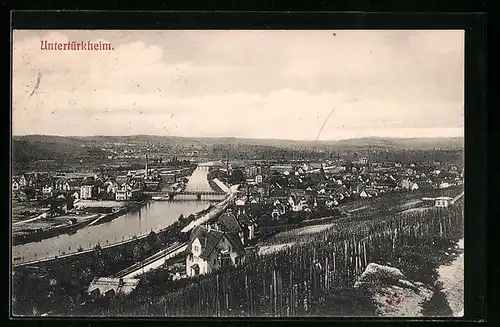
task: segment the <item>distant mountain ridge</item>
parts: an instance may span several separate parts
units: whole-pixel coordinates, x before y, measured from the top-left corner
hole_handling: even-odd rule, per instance
[[[428,150],[437,149],[449,150],[454,149],[459,149],[464,147],[464,137],[426,138],[382,138],[378,137],[358,138],[329,141],[305,141],[289,140],[267,139],[256,139],[225,137],[226,138],[210,138],[188,137],[145,135],[115,136],[90,136],[86,137],[72,136],[30,135],[24,136],[14,136],[13,141],[37,142],[57,144],[64,144],[70,146],[97,146],[109,143],[125,143],[136,144],[147,143],[152,145],[165,144],[173,144],[183,146],[188,145],[252,145],[278,147],[293,149],[332,148],[345,149],[372,148]]]

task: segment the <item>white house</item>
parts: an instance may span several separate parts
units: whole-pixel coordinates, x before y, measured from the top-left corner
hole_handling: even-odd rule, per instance
[[[24,175],[22,175],[19,180],[19,185],[20,187],[24,187],[27,186],[28,182],[27,184],[27,180]]]
[[[97,186],[91,185],[82,185],[80,191],[80,198],[83,199],[91,199],[97,196],[97,192],[98,190]]]
[[[186,249],[186,272],[187,276],[193,276],[210,273],[219,269],[224,266],[230,265],[235,266],[243,263],[245,256],[245,250],[237,234],[233,233],[226,233],[222,231],[214,229],[209,226],[198,226],[193,231],[189,242]]]
[[[277,208],[274,208],[271,214],[272,218],[275,219],[279,219],[279,218],[281,215],[280,209],[279,211]]]
[[[263,179],[262,175],[256,175],[255,178],[255,183],[260,184],[263,182]]]
[[[127,190],[118,189],[115,193],[115,200],[118,201],[126,201],[128,199],[127,194]]]
[[[435,206],[438,207],[444,208],[448,207],[451,203],[452,198],[448,197],[439,197],[435,199]]]
[[[443,189],[445,188],[449,188],[451,186],[450,183],[446,182],[444,182],[440,184],[439,187],[439,188]]]
[[[12,182],[12,191],[16,191],[19,190],[20,186],[18,182],[14,180]]]
[[[44,185],[42,189],[42,193],[47,196],[52,196],[53,192],[53,187],[49,185]]]

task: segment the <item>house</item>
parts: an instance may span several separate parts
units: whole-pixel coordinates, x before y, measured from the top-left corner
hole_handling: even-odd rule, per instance
[[[237,212],[240,213],[245,211],[246,200],[245,202],[245,200],[240,198],[240,199],[235,200],[235,204]]]
[[[413,184],[409,179],[403,179],[400,183],[400,187],[403,189],[410,190]]]
[[[51,209],[60,211],[65,213],[73,208],[73,201],[72,199],[68,199],[63,195],[61,195],[56,198],[52,200],[50,204],[51,208]]]
[[[175,173],[170,173],[163,175],[163,179],[167,184],[171,184],[175,183],[177,178]]]
[[[54,184],[54,188],[57,190],[63,190],[63,185],[65,182],[65,180],[61,179],[57,179]]]
[[[51,185],[45,184],[42,189],[42,194],[45,196],[52,196],[53,194],[53,187]]]
[[[238,210],[235,216],[230,210],[220,216],[216,224],[219,230],[230,233],[238,234],[242,244],[245,245],[251,240],[255,238],[255,231],[256,225],[254,221],[246,214],[245,210]]]
[[[445,188],[449,188],[451,186],[450,183],[446,182],[441,182],[443,183],[439,184],[439,188],[443,189]]]
[[[247,243],[255,238],[255,231],[257,226],[255,220],[249,217],[251,216],[245,213],[247,212],[237,213],[236,218],[240,224],[243,230],[244,236],[244,245],[248,244]]]
[[[262,175],[256,175],[255,178],[255,183],[257,184],[261,184],[263,182],[263,178]]]
[[[70,195],[76,200],[78,200],[80,197],[80,192],[76,191]]]
[[[439,197],[435,199],[435,206],[438,207],[445,208],[449,206],[451,204],[452,198],[448,197]]]
[[[282,213],[281,212],[278,208],[274,208],[271,214],[271,217],[274,219],[279,219],[279,217],[280,217]]]
[[[359,163],[362,165],[366,165],[368,163],[368,159],[366,157],[362,157],[359,159]]]
[[[112,181],[108,181],[104,183],[103,188],[106,193],[111,194],[115,194],[117,189],[118,189],[118,185],[116,182]]]
[[[240,239],[236,233],[229,233],[215,229],[210,226],[198,226],[193,230],[186,249],[186,272],[187,276],[196,276],[202,274],[206,274],[217,270],[225,266],[235,266],[244,263],[245,251]]]
[[[435,205],[436,200],[437,199],[428,197],[424,197],[423,196],[422,201],[424,204],[425,205]]]
[[[95,185],[82,185],[80,191],[80,199],[92,199],[97,197],[98,191],[98,187]]]
[[[69,180],[64,184],[63,189],[66,191],[75,191],[80,190],[80,185],[79,181],[75,180]]]
[[[118,185],[121,185],[128,182],[131,178],[131,176],[125,175],[118,175],[120,176],[116,176],[115,180]]]
[[[140,194],[140,189],[142,184],[140,182],[136,182],[133,186],[131,184],[127,183],[122,184],[119,189],[116,190],[115,195],[115,200],[120,201],[126,201],[133,200],[138,198]]]
[[[218,229],[224,232],[237,234],[243,244],[245,243],[245,239],[243,229],[240,223],[236,218],[234,214],[229,210],[228,211],[228,212],[222,214],[217,221]]]
[[[19,179],[19,187],[22,188],[28,186],[28,182],[25,176],[26,175],[22,175]]]
[[[20,188],[20,184],[15,180],[13,180],[12,183],[12,191],[18,191]]]
[[[131,293],[138,285],[140,281],[139,279],[123,278],[118,278],[96,277],[91,283],[87,289],[87,293],[95,297],[100,296],[104,296],[113,297],[119,294],[127,295]]]
[[[254,178],[259,172],[259,171],[258,167],[254,166],[250,166],[245,169],[246,171],[246,175],[250,178]]]
[[[299,211],[308,211],[309,207],[309,206],[305,197],[294,197],[289,199],[291,203],[290,203],[292,207],[292,211],[298,212]]]
[[[417,183],[413,183],[411,187],[411,190],[414,191],[419,189],[419,185]]]
[[[119,189],[115,191],[115,200],[118,201],[126,201],[128,200],[127,193],[128,195],[128,191],[127,190]]]

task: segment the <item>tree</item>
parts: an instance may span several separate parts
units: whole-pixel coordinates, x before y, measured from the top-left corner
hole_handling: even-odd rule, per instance
[[[231,182],[234,183],[241,183],[245,181],[245,176],[244,172],[240,169],[234,169],[231,174]]]
[[[24,189],[24,193],[26,196],[26,200],[29,200],[27,201],[34,199],[36,195],[36,191],[35,189],[30,187],[31,188],[26,188]]]

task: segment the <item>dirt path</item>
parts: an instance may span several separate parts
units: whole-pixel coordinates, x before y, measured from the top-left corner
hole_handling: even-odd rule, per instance
[[[457,258],[452,263],[438,267],[439,278],[438,280],[442,283],[443,287],[442,291],[445,295],[448,301],[450,307],[453,312],[454,316],[463,316],[464,300],[464,255],[463,251],[464,245],[464,240],[462,239],[458,242],[458,246],[461,252]]]

